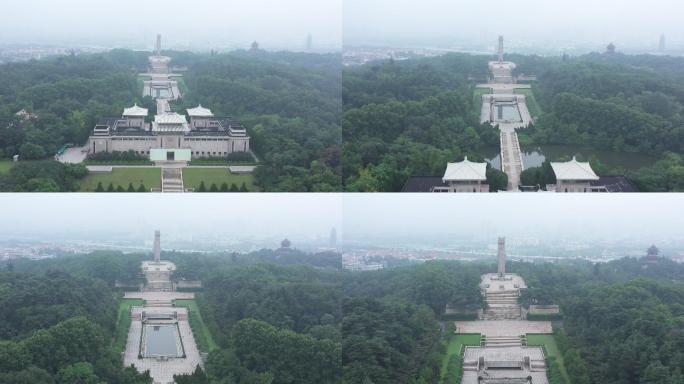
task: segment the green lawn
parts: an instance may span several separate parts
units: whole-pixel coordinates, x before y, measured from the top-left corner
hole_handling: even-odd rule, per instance
[[[177,81],[178,87],[182,97],[185,98],[187,97],[189,93],[189,89],[184,81],[183,77],[170,77],[170,80],[174,80]]]
[[[137,85],[139,89],[139,93],[143,94],[142,93],[144,88],[144,81],[150,80],[152,79],[151,76],[143,75],[141,75],[137,77]]]
[[[207,353],[215,349],[219,349],[204,321],[195,300],[175,300],[174,304],[177,306],[187,307],[189,312],[189,320],[193,335],[197,343],[199,350]]]
[[[143,299],[124,299],[122,298],[119,303],[115,333],[113,344],[116,351],[124,351],[126,345],[128,333],[131,323],[131,315],[130,311],[132,306],[139,306],[144,304]]]
[[[222,183],[226,182],[230,186],[234,182],[239,188],[244,181],[249,191],[255,191],[259,190],[254,185],[254,177],[250,174],[232,174],[225,168],[199,168],[187,167],[183,169],[183,180],[185,188],[195,188],[196,191],[203,180],[208,191],[212,183],[215,183],[219,188]]]
[[[12,160],[0,160],[0,173],[7,173],[16,163]],[[38,160],[19,160],[20,163],[27,163],[39,161],[52,160],[52,158],[48,158],[50,159]]]
[[[91,173],[84,178],[80,183],[80,192],[93,192],[97,189],[98,182],[102,182],[103,187],[106,189],[109,183],[113,183],[115,189],[119,184],[127,190],[129,183],[133,183],[134,188],[138,188],[142,182],[148,192],[152,188],[161,188],[161,172],[160,168],[114,168],[111,173]]]
[[[482,95],[486,94],[490,94],[494,91],[490,88],[475,88],[473,95],[473,105],[477,116],[480,116],[481,111],[482,107]]]
[[[480,344],[481,334],[453,334],[449,340],[449,343],[447,347],[447,351],[443,359],[441,367],[440,376],[440,382],[442,382],[446,373],[448,365],[449,360],[451,356],[457,354],[462,355],[462,350],[463,346],[479,346]]]
[[[527,334],[526,337],[528,346],[544,346],[545,353],[556,358],[562,375],[567,384],[571,382],[567,373],[564,363],[563,357],[559,350],[553,335],[543,334]]]
[[[533,91],[530,89],[516,89],[513,91],[517,94],[522,94],[526,96],[526,100],[527,106],[532,117],[539,117],[541,113],[541,109],[536,101]]]
[[[4,173],[8,172],[10,168],[14,165],[14,162],[11,160],[3,160],[1,161],[0,162],[0,173]]]

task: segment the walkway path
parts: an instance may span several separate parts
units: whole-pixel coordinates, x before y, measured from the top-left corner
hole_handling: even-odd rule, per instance
[[[551,321],[527,321],[522,319],[519,302],[520,290],[528,287],[520,275],[512,274],[501,275],[490,273],[481,276],[480,289],[486,300],[486,306],[481,321],[455,321],[456,333],[467,334],[481,334],[483,342],[480,346],[466,346],[463,357],[463,373],[461,384],[503,383],[530,384],[529,378],[533,384],[548,384],[544,352],[542,348],[537,346],[527,346],[526,334],[547,334],[552,333]]]
[[[86,159],[88,152],[87,145],[83,147],[72,147],[65,149],[64,153],[56,158],[58,162],[64,163],[75,164],[82,163]]]
[[[162,190],[163,193],[180,193],[184,192],[184,188],[182,174],[182,168],[178,167],[169,168],[164,166],[161,170]]]
[[[169,103],[167,99],[156,99],[157,105],[157,114],[159,115],[170,112],[171,111]]]
[[[491,124],[498,124],[500,132],[501,164],[501,170],[507,174],[508,178],[507,191],[519,191],[520,175],[523,170],[522,154],[517,136],[516,129],[527,127],[532,121],[526,102],[525,95],[518,95],[514,93],[514,89],[529,89],[529,85],[507,84],[482,84],[477,87],[487,87],[493,89],[493,94],[485,95],[482,96],[483,100],[481,111],[481,123],[491,121],[492,105],[491,103],[492,95],[515,102],[520,116],[520,122],[505,123],[501,122]]]
[[[502,171],[506,173],[508,177],[508,191],[519,191],[520,177],[523,170],[523,165],[522,154],[515,128],[508,124],[499,124],[500,134],[501,162]]]

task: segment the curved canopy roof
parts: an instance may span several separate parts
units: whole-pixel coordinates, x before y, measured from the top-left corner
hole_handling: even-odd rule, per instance
[[[155,123],[160,124],[183,124],[187,123],[185,116],[174,112],[169,113],[165,113],[160,115],[155,115]]]
[[[574,156],[571,161],[565,162],[551,162],[551,166],[556,176],[557,180],[598,180],[599,178],[595,173],[588,162],[578,162]]]
[[[137,102],[133,107],[127,108],[124,109],[123,116],[144,117],[148,115],[148,109],[137,106]]]
[[[187,109],[188,116],[193,117],[213,117],[213,114],[210,109],[205,108],[200,104],[195,108],[191,108]]]
[[[469,161],[466,156],[463,161],[458,163],[448,163],[445,173],[442,179],[444,182],[453,181],[486,181],[486,163],[477,163]]]

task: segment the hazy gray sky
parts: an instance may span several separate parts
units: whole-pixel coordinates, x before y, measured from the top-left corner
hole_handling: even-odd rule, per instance
[[[195,194],[173,195],[151,194],[0,194],[0,205],[2,212],[0,223],[0,232],[21,233],[82,233],[90,231],[100,233],[105,231],[150,233],[157,228],[166,233],[185,234],[207,234],[237,238],[303,235],[327,235],[332,227],[341,227],[341,195],[329,194],[259,194]]]
[[[684,208],[684,194],[588,194],[501,193],[493,194],[345,194],[343,198],[343,227],[345,236],[355,237],[359,235],[380,235],[453,234],[454,238],[490,233],[493,239],[496,235],[536,236],[548,235],[555,237],[567,234],[583,239],[594,239],[598,237],[610,237],[661,236],[683,239],[684,217],[681,213]]]
[[[167,233],[192,235],[207,234],[237,238],[284,236],[327,236],[331,227],[336,227],[340,235],[351,238],[360,236],[453,235],[455,239],[476,235],[541,236],[557,237],[576,236],[580,240],[603,238],[627,238],[641,236],[684,240],[684,218],[681,214],[684,203],[684,194],[485,194],[481,195],[463,194],[304,194],[290,193],[280,194],[258,193],[254,194],[188,194],[182,195],[138,194],[0,194],[1,217],[0,232],[26,234],[84,232],[148,233],[157,228]]]
[[[670,41],[684,40],[684,29],[682,23],[684,4],[681,0],[572,0],[568,1],[546,0],[419,0],[344,0],[344,44],[426,41],[437,41],[441,39],[491,41],[493,46],[498,35],[503,34],[511,41],[521,44],[530,39],[539,40],[587,41],[602,44],[611,40],[623,46],[630,41],[640,41],[651,42],[656,47],[660,33],[665,33]]]
[[[109,45],[113,44],[137,47],[143,44],[152,47],[156,33],[162,33],[167,47],[184,46],[205,48],[205,44],[210,46],[245,45],[256,39],[266,48],[285,47],[303,48],[308,33],[312,34],[315,46],[333,47],[341,45],[341,18],[342,0],[144,0],[9,0],[2,3],[0,15],[0,43],[23,42],[65,42]]]

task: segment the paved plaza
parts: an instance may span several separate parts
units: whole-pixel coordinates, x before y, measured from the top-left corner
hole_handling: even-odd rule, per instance
[[[552,334],[552,324],[548,321],[529,321],[523,320],[522,308],[518,302],[521,289],[526,289],[527,285],[521,276],[506,272],[505,238],[498,238],[498,262],[497,273],[482,274],[479,286],[482,294],[485,298],[486,304],[480,315],[481,320],[473,321],[458,321],[454,323],[456,334],[482,334],[481,346],[466,346],[463,356],[463,373],[461,384],[548,384],[546,373],[545,353],[542,347],[526,345],[526,334]]]
[[[552,334],[552,323],[548,321],[505,320],[498,320],[494,321],[484,320],[479,321],[459,321],[455,322],[456,330],[457,333],[467,333],[465,334],[479,333],[483,335],[496,337],[503,336],[519,336],[527,334]]]
[[[197,365],[202,366],[202,361],[187,318],[187,309],[182,307],[146,307],[133,307],[132,312],[132,322],[129,330],[125,353],[124,354],[124,365],[127,366],[133,365],[138,371],[143,372],[149,370],[155,384],[164,384],[173,383],[173,376],[176,374],[191,374],[195,369]],[[178,318],[177,322],[186,357],[184,358],[169,358],[165,359],[151,358],[139,358],[139,355],[143,323],[141,319],[142,310],[148,313],[167,313],[170,311],[174,311],[178,312]]]
[[[61,155],[57,156],[57,161],[68,164],[75,164],[82,163],[86,159],[88,152],[88,147],[71,147],[66,149]]]
[[[505,291],[516,291],[527,288],[525,281],[519,275],[507,273],[503,279],[499,278],[498,274],[494,273],[489,273],[481,276],[480,288],[486,293]]]
[[[184,307],[173,307],[173,300],[194,299],[194,292],[177,292],[173,283],[172,276],[176,268],[172,262],[161,260],[160,231],[155,231],[153,251],[154,257],[152,261],[143,261],[141,268],[145,276],[146,282],[142,290],[138,292],[125,292],[124,299],[141,299],[145,302],[143,306],[135,306],[131,308],[131,325],[129,329],[124,357],[125,366],[133,366],[140,372],[149,371],[154,384],[170,384],[174,382],[173,376],[179,374],[192,374],[197,366],[204,366],[188,320],[188,309]],[[159,342],[148,341],[147,337],[143,338],[143,329],[146,325],[153,328],[157,326],[164,327],[171,325],[178,327],[178,333],[168,334],[163,334],[160,339],[168,343],[170,337],[176,338],[180,336],[180,341],[172,354],[166,353],[152,357],[141,357],[141,343],[145,343],[145,350],[149,351],[155,345],[160,352]],[[181,344],[185,355],[177,358]],[[148,333],[149,328],[145,328]],[[155,336],[158,341],[159,336]]]
[[[194,299],[195,296],[193,292],[178,292],[175,291],[171,292],[124,292],[124,298],[131,299],[141,299],[147,301],[169,301],[187,299]]]
[[[503,37],[499,38],[499,61],[489,62],[490,80],[488,84],[478,84],[476,88],[484,88],[493,90],[491,94],[482,95],[481,123],[489,122],[499,127],[500,133],[500,144],[501,170],[508,175],[507,191],[519,191],[520,175],[524,169],[522,154],[517,135],[516,129],[525,128],[533,121],[528,108],[525,95],[515,93],[515,89],[532,89],[530,84],[517,84],[512,72],[515,67],[515,63],[504,61]],[[515,107],[517,116],[514,120],[502,120],[502,116],[495,117],[494,110],[499,103],[509,104]]]

